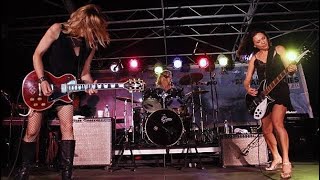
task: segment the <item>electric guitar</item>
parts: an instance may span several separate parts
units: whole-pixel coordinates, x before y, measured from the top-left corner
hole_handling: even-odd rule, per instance
[[[50,108],[54,103],[58,101],[62,101],[68,103],[74,101],[69,97],[70,93],[75,92],[85,91],[90,88],[98,90],[119,89],[123,88],[131,92],[140,92],[144,90],[145,83],[140,79],[130,79],[123,83],[107,83],[85,84],[78,84],[75,76],[71,74],[65,74],[59,77],[56,77],[48,71],[44,71],[44,74],[52,89],[53,93],[49,96],[45,96],[42,92],[40,84],[38,81],[38,78],[35,71],[31,71],[24,79],[22,85],[22,96],[25,103],[28,107],[35,110],[40,111]]]
[[[252,96],[248,94],[245,95],[246,103],[248,110],[251,115],[253,115],[254,119],[259,120],[264,117],[265,114],[268,106],[270,103],[274,102],[274,99],[273,99],[268,95],[284,77],[286,77],[289,72],[288,73],[288,68],[287,66],[268,86],[266,80],[264,80],[260,83],[257,96]],[[303,57],[309,52],[311,52],[309,50],[305,50],[304,52],[300,54],[292,64],[298,64],[302,58]]]

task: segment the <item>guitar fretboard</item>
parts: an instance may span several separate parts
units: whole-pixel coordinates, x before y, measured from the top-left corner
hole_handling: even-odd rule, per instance
[[[124,88],[124,83],[99,83],[95,84],[75,84],[67,85],[68,92],[84,91],[88,89],[95,89],[100,90],[109,89],[113,89]]]
[[[261,92],[261,94],[265,96],[269,94],[272,90],[280,81],[284,79],[288,73],[288,68],[286,68],[266,87],[264,91]]]

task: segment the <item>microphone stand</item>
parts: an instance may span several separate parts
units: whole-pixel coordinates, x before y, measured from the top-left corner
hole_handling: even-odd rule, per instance
[[[8,148],[7,163],[8,167],[9,167],[11,163],[10,160],[11,162],[10,156],[11,148],[12,144],[11,146],[12,136],[12,124],[14,113],[14,104],[10,101],[10,97],[5,91],[1,90],[1,96],[3,96],[5,100],[9,103],[10,107],[10,116],[9,131]]]

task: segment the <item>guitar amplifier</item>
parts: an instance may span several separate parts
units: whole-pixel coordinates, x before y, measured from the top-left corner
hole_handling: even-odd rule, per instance
[[[111,165],[112,153],[112,133],[111,118],[95,118],[93,119],[81,119],[73,121],[74,134],[76,142],[74,160],[74,166],[81,165],[107,165],[105,166]]]
[[[262,134],[226,134],[220,136],[221,157],[222,165],[223,167],[230,166],[240,166],[261,165],[268,163],[268,156],[267,145],[265,140]]]

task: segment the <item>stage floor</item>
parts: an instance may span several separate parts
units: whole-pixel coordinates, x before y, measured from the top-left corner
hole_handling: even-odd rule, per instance
[[[164,180],[240,180],[254,180],[275,179],[279,179],[280,171],[268,172],[264,171],[264,166],[246,167],[243,166],[239,167],[230,167],[224,168],[214,164],[206,163],[204,164],[204,169],[189,167],[180,169],[176,167],[167,166],[165,167],[159,167],[143,165],[139,165],[134,172],[128,167],[117,170],[111,171],[102,167],[75,167],[74,172],[74,180],[89,180],[93,179],[97,180],[101,179],[116,180],[134,179],[135,180],[141,179]],[[292,180],[319,180],[319,162],[293,162],[293,176]],[[58,171],[42,167],[43,168],[35,168],[29,180],[53,180],[60,179],[60,175]],[[1,179],[7,179],[6,169],[3,170]]]

